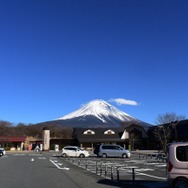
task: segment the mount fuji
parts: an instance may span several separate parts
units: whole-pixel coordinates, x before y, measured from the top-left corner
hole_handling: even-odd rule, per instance
[[[151,126],[151,125],[144,122],[135,118],[111,105],[105,101],[103,100],[94,100],[84,105],[79,109],[69,114],[59,118],[52,121],[44,122],[42,123],[48,124],[52,124],[61,125],[67,127],[80,127],[84,128],[95,127],[117,127],[123,124],[124,125],[136,124],[139,125],[146,127]]]

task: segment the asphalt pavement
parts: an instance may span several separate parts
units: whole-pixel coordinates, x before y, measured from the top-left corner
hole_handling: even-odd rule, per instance
[[[107,188],[120,187],[116,182],[112,182],[94,174],[90,173],[71,164],[64,162],[59,158],[52,155],[52,153],[41,153],[43,154],[35,153],[8,153],[8,154],[0,158],[0,164],[1,168],[0,175],[0,187],[3,188],[46,188],[77,188]]]
[[[166,188],[166,184],[162,181],[158,180],[157,183],[154,181],[148,181],[140,179],[134,182],[124,179],[117,181],[113,181],[108,178],[106,178],[69,162],[66,160],[61,158],[58,153],[48,152],[39,153],[29,152],[22,152],[18,153],[14,152],[8,152],[6,156],[0,157],[0,164],[1,168],[0,175],[0,187],[3,188],[44,188],[63,188],[84,188],[88,187],[93,188],[112,188],[116,187],[137,188],[151,188],[149,187],[158,188]]]

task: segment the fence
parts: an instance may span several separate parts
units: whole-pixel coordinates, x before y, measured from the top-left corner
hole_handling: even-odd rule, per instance
[[[136,177],[136,170],[137,168],[133,166],[122,165],[114,163],[106,162],[94,161],[83,159],[70,158],[66,158],[66,159],[68,162],[78,166],[92,172],[97,174],[98,175],[103,176],[106,178],[117,181],[122,180],[130,180],[133,182],[135,181]]]
[[[141,159],[147,159],[145,160],[149,159],[153,159],[153,158],[157,160],[157,162],[166,162],[167,160],[167,156],[166,158],[165,154],[159,153],[156,154],[156,153],[152,154],[138,154],[138,158]]]
[[[153,159],[154,158],[155,160],[158,154],[154,153],[152,154],[137,154],[138,156],[138,158],[143,159]]]

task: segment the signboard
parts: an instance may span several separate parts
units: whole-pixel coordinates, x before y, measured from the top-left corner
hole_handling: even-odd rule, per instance
[[[43,130],[43,149],[44,151],[48,151],[50,148],[50,130]]]

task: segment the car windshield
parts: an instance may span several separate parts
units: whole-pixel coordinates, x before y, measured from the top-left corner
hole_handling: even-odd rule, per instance
[[[84,148],[78,148],[79,150],[84,151]]]

